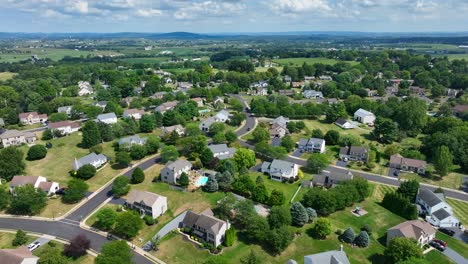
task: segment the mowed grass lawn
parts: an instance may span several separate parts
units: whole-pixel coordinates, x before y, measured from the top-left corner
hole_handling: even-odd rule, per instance
[[[319,63],[330,65],[333,65],[341,61],[338,61],[340,60],[325,58],[285,58],[281,59],[277,59],[273,60],[274,62],[279,64],[282,65],[287,65],[302,66],[304,62],[310,65],[312,64]],[[355,61],[342,61],[345,62],[352,64],[350,65],[355,65],[359,63]]]
[[[420,175],[416,173],[402,173],[400,174],[400,178],[407,179],[414,179],[419,181],[420,182],[426,183],[437,186],[449,188],[454,189],[459,189],[461,185],[462,181],[462,175],[458,173],[453,172],[443,177],[438,177],[438,175],[434,175],[434,179],[430,179],[426,177]]]
[[[12,78],[16,75],[17,75],[16,73],[8,72],[0,72],[0,81],[4,81],[8,80]]]
[[[464,225],[467,226],[468,224],[468,203],[458,200],[448,198],[446,201],[453,209],[455,214]]]
[[[218,263],[240,263],[240,260],[248,255],[251,249],[260,256],[264,263],[286,263],[287,260],[294,259],[299,263],[303,263],[303,256],[330,250],[338,250],[341,243],[335,234],[331,234],[326,240],[317,240],[312,238],[307,234],[307,230],[311,228],[314,224],[308,224],[302,228],[290,227],[293,231],[301,233],[296,236],[292,244],[281,254],[277,256],[273,256],[269,254],[258,245],[254,244],[248,244],[240,238],[232,247],[226,248],[220,256],[212,256],[205,250],[201,250],[196,246],[189,242],[183,240],[182,236],[175,234],[171,234],[164,238],[157,252],[151,253],[168,263],[202,263],[209,259],[213,259]],[[353,248],[348,245],[344,245],[344,249],[352,264],[373,263],[383,263],[383,253],[385,249],[385,234],[387,229],[404,221],[404,219],[388,211],[379,204],[381,200],[382,194],[386,189],[381,190],[380,186],[372,184],[373,188],[372,192],[372,196],[359,205],[369,212],[367,215],[358,218],[351,214],[352,208],[337,212],[329,216],[334,230],[340,229],[343,230],[351,226],[357,233],[364,224],[369,224],[373,229],[370,246],[367,248]],[[435,252],[438,262],[436,263],[450,263],[447,258],[438,252]]]

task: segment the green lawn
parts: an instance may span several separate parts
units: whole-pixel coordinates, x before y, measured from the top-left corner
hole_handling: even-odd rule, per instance
[[[445,200],[447,201],[449,205],[451,205],[453,209],[455,214],[459,219],[465,226],[468,225],[468,203],[459,200],[455,200],[449,198]]]
[[[468,244],[462,241],[451,237],[443,233],[439,232],[437,232],[436,235],[437,238],[447,242],[448,246],[455,251],[463,256],[463,257],[468,258]]]
[[[0,81],[4,81],[8,80],[12,78],[16,75],[16,73],[6,72],[0,72]]]
[[[341,61],[335,59],[321,58],[285,58],[283,59],[277,59],[273,60],[274,62],[279,64],[282,65],[290,65],[301,66],[304,62],[310,65],[312,64],[319,63],[330,65],[333,65]],[[352,61],[343,61],[354,65],[358,64],[358,62]]]
[[[66,56],[74,57],[78,57],[82,56],[85,57],[89,55],[94,56],[102,55],[106,56],[113,55],[119,55],[119,53],[111,51],[84,51],[68,49],[44,48],[20,48],[22,49],[17,49],[23,53],[0,53],[0,62],[13,62],[25,60],[30,59],[32,55],[37,55],[40,59],[49,58],[55,61],[59,60]]]
[[[75,259],[69,258],[67,263],[70,264],[90,264],[94,263],[94,261],[95,257],[88,254],[87,255],[80,257],[77,259]],[[51,247],[49,244],[45,244],[40,247],[33,252],[34,255],[39,256],[41,252],[42,252],[50,248]],[[56,242],[56,243],[55,247],[60,248],[62,251],[64,247],[64,245],[63,244]]]
[[[284,183],[276,181],[269,179],[269,176],[265,175],[264,174],[255,172],[256,173],[250,173],[250,175],[251,179],[255,182],[257,177],[259,176],[263,178],[265,186],[270,193],[271,193],[272,190],[276,189],[282,191],[285,196],[286,199],[285,206],[289,206],[289,202],[292,197],[300,184],[301,180],[297,182],[291,184],[289,183]]]
[[[14,246],[12,246],[12,242],[15,237],[15,234],[13,233],[8,233],[0,232],[0,247],[1,249],[18,248]],[[35,240],[35,237],[31,236],[27,236],[27,242],[26,244],[30,243]]]
[[[430,179],[428,178],[415,173],[401,173],[399,178],[408,179],[415,179],[419,181],[420,182],[426,183],[437,186],[449,188],[454,189],[459,189],[461,185],[462,181],[462,175],[458,173],[451,173],[446,176],[442,177],[438,177],[438,175],[434,175],[434,179]]]

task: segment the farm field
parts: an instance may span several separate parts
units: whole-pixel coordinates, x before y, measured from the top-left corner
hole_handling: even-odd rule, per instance
[[[41,59],[45,58],[49,58],[55,61],[62,59],[66,56],[75,57],[79,57],[83,56],[85,57],[89,55],[94,56],[102,55],[105,56],[110,56],[112,55],[117,56],[121,54],[111,51],[85,51],[66,49],[42,48],[22,48],[18,49],[24,53],[0,53],[0,62],[15,62],[30,59],[32,55],[37,55]]]
[[[283,59],[277,59],[273,60],[274,62],[284,66],[284,65],[288,65],[301,66],[304,62],[308,64],[323,63],[321,64],[333,65],[341,61],[338,60],[325,58],[285,58]],[[343,61],[353,65],[358,64],[358,62],[352,61]]]

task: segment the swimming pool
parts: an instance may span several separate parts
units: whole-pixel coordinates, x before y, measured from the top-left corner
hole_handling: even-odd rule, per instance
[[[197,186],[202,186],[206,185],[207,181],[208,181],[208,177],[202,176],[203,177],[199,177],[196,183]]]

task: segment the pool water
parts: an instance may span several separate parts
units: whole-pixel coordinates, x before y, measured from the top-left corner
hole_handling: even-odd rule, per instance
[[[208,177],[203,176],[199,178],[198,179],[196,183],[197,186],[202,186],[206,185],[207,181],[208,181]]]

